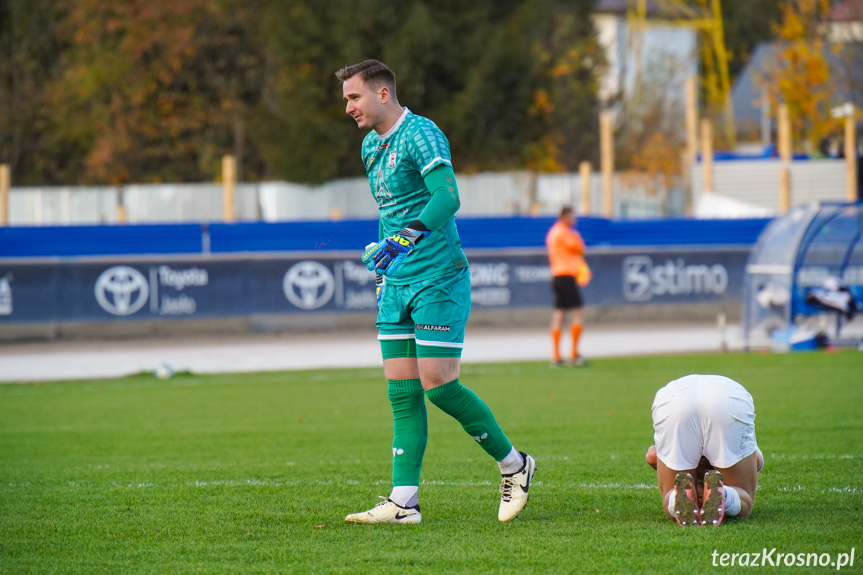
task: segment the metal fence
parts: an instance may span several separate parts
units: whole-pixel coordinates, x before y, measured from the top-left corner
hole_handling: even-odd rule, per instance
[[[112,187],[13,187],[10,192],[10,226],[109,224],[118,222],[118,208],[122,205],[128,223],[164,223],[198,221],[221,221],[223,214],[223,189],[220,183],[137,185]],[[377,218],[377,208],[371,196],[366,177],[334,181],[318,186],[279,182],[245,183],[236,185],[234,193],[234,214],[237,221],[280,221]],[[462,216],[553,215],[565,204],[582,207],[582,178],[578,173],[538,174],[527,172],[460,174],[458,180]],[[617,174],[613,179],[613,217],[633,218],[683,213],[682,192],[666,190],[656,182],[635,181]],[[591,214],[602,214],[602,176],[592,174],[589,186]]]

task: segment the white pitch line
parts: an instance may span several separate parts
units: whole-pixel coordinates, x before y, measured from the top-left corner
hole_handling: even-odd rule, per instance
[[[370,484],[365,481],[351,479],[337,482],[330,480],[314,480],[276,481],[250,478],[242,480],[198,480],[181,483],[160,484],[151,482],[125,483],[114,482],[104,483],[68,481],[63,487],[97,488],[101,487],[135,489],[177,489],[189,487],[201,488],[220,487],[242,488],[247,487],[279,488],[283,487],[355,485]],[[535,485],[554,489],[563,488],[575,489],[656,490],[656,484],[639,483],[635,484],[574,482],[570,483],[555,483],[536,481]],[[779,492],[783,493],[794,492],[804,492],[826,494],[863,495],[863,488],[850,486],[823,488],[811,488],[801,485],[791,486],[759,485],[758,491]],[[421,481],[422,486],[430,485],[456,487],[489,487],[496,486],[497,482],[487,481],[457,481],[432,479]],[[0,489],[10,489],[35,486],[30,483],[0,483]],[[390,481],[378,480],[371,485],[391,485]]]

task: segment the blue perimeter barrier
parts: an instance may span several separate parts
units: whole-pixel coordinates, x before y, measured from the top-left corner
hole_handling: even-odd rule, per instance
[[[346,220],[342,221],[307,221],[268,223],[190,223],[186,224],[19,227],[0,228],[0,258],[69,257],[125,255],[272,252],[359,251],[379,236],[377,220]],[[753,246],[769,219],[704,220],[688,219],[618,220],[592,217],[579,218],[577,227],[589,247],[685,246]],[[544,248],[545,235],[556,219],[552,217],[498,217],[492,218],[456,218],[463,245],[466,249]]]

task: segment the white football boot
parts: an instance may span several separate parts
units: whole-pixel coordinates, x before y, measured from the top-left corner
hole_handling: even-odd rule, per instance
[[[500,522],[507,522],[515,519],[526,505],[529,497],[528,490],[536,469],[536,462],[530,455],[520,452],[524,460],[523,468],[514,474],[502,475],[502,481],[500,486],[501,500],[498,517]]]
[[[368,524],[388,523],[391,524],[419,524],[421,521],[421,517],[419,505],[412,507],[404,507],[400,506],[388,498],[381,497],[382,501],[372,509],[367,511],[348,515],[345,519],[345,523]]]

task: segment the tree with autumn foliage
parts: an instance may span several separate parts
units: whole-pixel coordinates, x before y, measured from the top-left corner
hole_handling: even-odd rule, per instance
[[[131,182],[211,181],[219,176],[221,155],[231,153],[239,158],[240,178],[253,181],[266,178],[313,183],[363,174],[358,152],[363,135],[345,116],[335,69],[369,58],[381,59],[397,71],[400,100],[414,111],[432,118],[447,133],[459,171],[530,169],[555,171],[575,168],[580,160],[596,160],[597,80],[603,61],[590,18],[596,1],[538,0],[364,0],[359,10],[355,0],[182,0],[126,0],[118,3],[99,0],[7,0],[0,7],[0,162],[13,163],[13,180],[19,184],[121,184]]]
[[[682,154],[685,148],[685,103],[683,97],[683,89],[688,65],[671,55],[653,55],[641,80],[640,90],[620,102],[615,139],[615,162],[618,168],[628,172],[624,182],[633,187],[642,187],[654,193],[659,187],[670,188],[679,183],[683,172]]]
[[[594,33],[590,12],[592,6],[575,3],[547,3],[539,8],[542,14],[552,14],[551,18],[542,18],[533,36],[539,63],[539,73],[533,91],[533,101],[528,111],[539,125],[537,137],[527,148],[527,166],[536,171],[575,171],[581,161],[598,162],[599,140],[598,128],[599,113],[599,80],[606,67],[605,55]]]
[[[469,171],[529,168],[544,170],[576,169],[577,161],[596,156],[597,78],[603,61],[590,18],[594,1],[575,3],[558,0],[471,0],[404,1],[368,0],[363,11],[353,11],[354,1],[330,0],[324,8],[315,0],[294,0],[288,9],[273,3],[265,20],[268,59],[274,73],[268,76],[262,105],[254,116],[253,131],[266,162],[279,178],[316,182],[363,173],[357,156],[363,134],[345,120],[334,69],[372,57],[386,62],[397,73],[399,100],[413,111],[431,118],[443,129],[450,141],[457,170]]]
[[[233,152],[245,155],[244,126],[248,110],[259,97],[261,81],[261,59],[247,39],[255,34],[254,2],[199,0],[130,0],[119,4],[94,0],[63,0],[59,34],[67,46],[48,94],[56,146],[83,151],[66,170],[66,178],[92,183],[214,180],[222,154]]]
[[[0,3],[0,163],[8,164],[19,181],[40,182],[51,170],[51,166],[41,162],[47,157],[56,157],[61,150],[51,149],[49,142],[52,131],[52,122],[48,113],[46,86],[50,83],[54,67],[63,49],[55,31],[61,14],[55,2],[48,0],[7,0]]]
[[[821,32],[830,10],[830,0],[788,0],[781,6],[782,18],[775,31],[781,47],[772,65],[763,71],[759,80],[773,110],[783,103],[787,105],[791,124],[792,146],[802,146],[809,153],[818,150],[821,141],[836,129],[837,123],[830,115],[831,100],[835,87],[831,79],[828,51],[833,49],[826,41]]]

